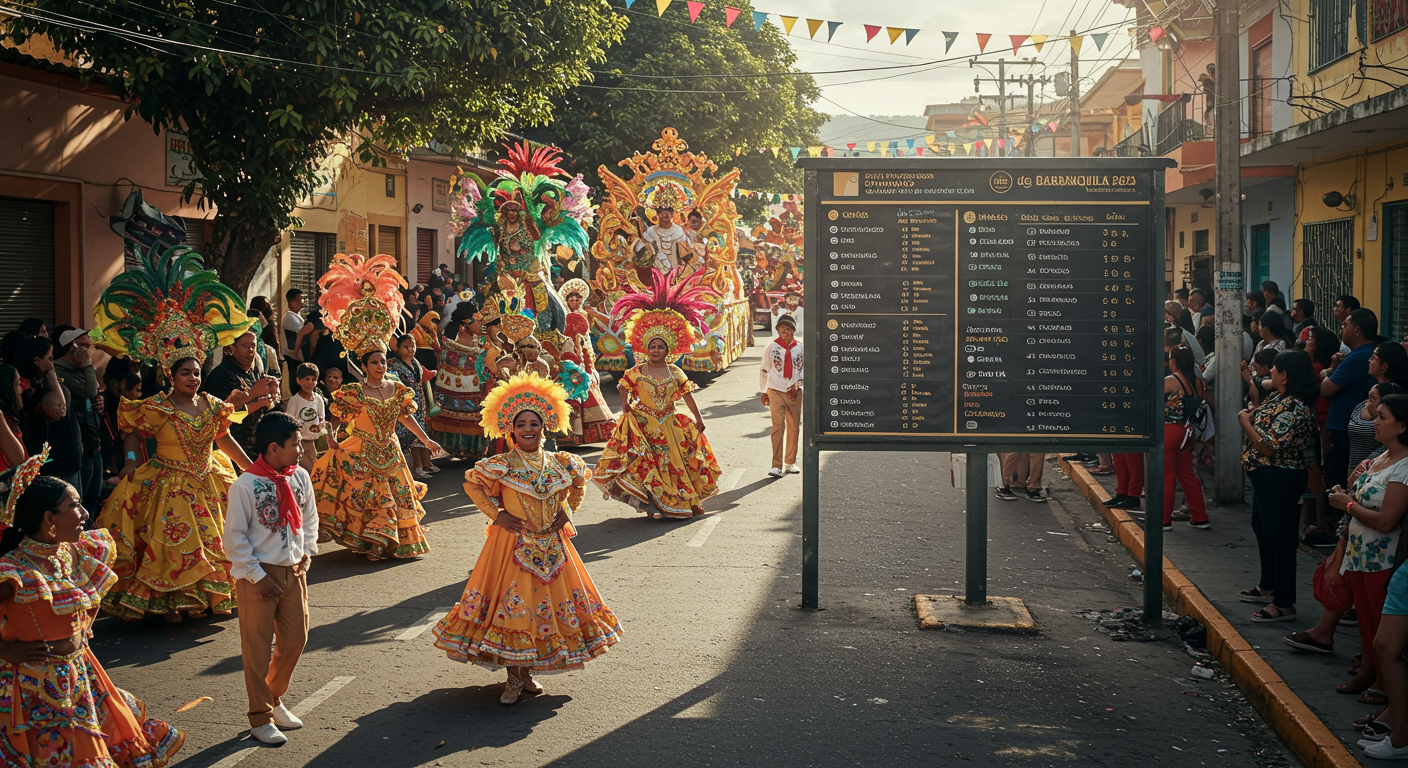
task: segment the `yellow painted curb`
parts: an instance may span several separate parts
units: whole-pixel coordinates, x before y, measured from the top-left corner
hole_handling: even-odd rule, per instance
[[[1267,720],[1300,760],[1310,768],[1362,768],[1360,763],[1266,662],[1205,597],[1200,590],[1165,557],[1163,561],[1163,588],[1170,610],[1191,615],[1207,629],[1209,651],[1229,672],[1257,711]],[[1059,464],[1081,493],[1104,518],[1113,533],[1142,567],[1144,563],[1143,529],[1124,510],[1108,508],[1103,504],[1111,498],[1084,466],[1072,463],[1063,456]]]

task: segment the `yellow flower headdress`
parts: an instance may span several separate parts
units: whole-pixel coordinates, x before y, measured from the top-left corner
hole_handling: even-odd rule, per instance
[[[571,412],[565,389],[558,383],[544,378],[534,373],[518,373],[493,388],[481,403],[481,424],[485,437],[492,439],[502,438],[511,439],[513,420],[520,413],[526,410],[536,413],[543,419],[544,432],[556,432],[569,423]]]
[[[3,506],[0,506],[0,525],[7,526],[13,525],[16,505],[18,500],[34,479],[40,475],[42,466],[48,459],[50,447],[46,441],[40,453],[28,459],[0,476],[0,493],[4,494]]]
[[[405,300],[399,289],[407,287],[405,279],[396,271],[394,257],[380,254],[370,259],[360,254],[340,254],[334,254],[334,260],[327,273],[318,280],[322,293],[317,303],[325,311],[325,321],[335,339],[356,358],[373,351],[387,352],[392,337],[399,326]]]
[[[565,302],[568,297],[573,296],[579,296],[584,303],[590,298],[590,286],[583,280],[579,278],[574,278],[565,282],[558,290],[559,294]]]
[[[217,347],[228,346],[252,327],[255,321],[247,317],[243,300],[234,291],[220,282],[215,271],[205,269],[200,254],[186,246],[164,248],[159,244],[139,254],[137,268],[117,275],[103,292],[93,310],[96,323],[91,335],[97,345],[109,352],[168,370],[175,361],[193,357],[203,364]]]

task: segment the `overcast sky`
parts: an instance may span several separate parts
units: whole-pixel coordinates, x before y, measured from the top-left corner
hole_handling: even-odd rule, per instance
[[[1045,34],[1053,38],[1071,29],[1111,32],[1102,52],[1087,38],[1081,52],[1083,79],[1093,77],[1110,64],[1132,54],[1126,20],[1132,21],[1132,11],[1107,0],[947,0],[931,3],[908,0],[868,0],[861,2],[834,0],[755,0],[755,9],[770,12],[769,23],[778,24],[777,13],[800,16],[790,35],[800,69],[811,72],[889,66],[952,59],[948,64],[904,70],[857,72],[815,76],[825,98],[815,106],[827,114],[920,115],[927,104],[952,102],[974,93],[974,75],[990,76],[968,66],[968,58],[979,54],[975,32],[993,34],[981,59],[1014,58],[1009,35]],[[1040,53],[1026,46],[1019,57],[1036,56],[1049,66],[1032,68],[1032,73],[1052,75],[1069,65],[1070,48],[1063,42],[1054,45],[1048,42]],[[864,24],[921,29],[908,47],[902,37],[892,46],[884,29],[867,45]],[[808,39],[807,18],[844,22],[828,45],[824,24],[814,40]],[[946,55],[943,30],[961,33]],[[984,83],[985,92],[996,95],[996,84]],[[1021,68],[1009,69],[1009,77],[1021,73]]]

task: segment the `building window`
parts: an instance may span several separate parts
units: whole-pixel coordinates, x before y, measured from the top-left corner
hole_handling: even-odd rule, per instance
[[[1313,71],[1323,67],[1346,55],[1349,48],[1349,29],[1353,0],[1310,0],[1310,16],[1311,38],[1309,49],[1309,69]]]
[[[1260,136],[1271,132],[1272,99],[1273,95],[1272,88],[1274,81],[1272,74],[1272,42],[1268,40],[1251,51],[1251,79],[1249,85],[1249,128],[1251,137]]]
[[[1408,0],[1371,0],[1371,9],[1369,15],[1371,41],[1377,41],[1408,27]]]
[[[1353,268],[1354,218],[1345,218],[1335,220],[1302,225],[1302,261],[1301,268],[1303,288],[1302,295],[1312,300],[1317,306],[1332,307],[1335,299],[1340,296],[1353,293]]]
[[[1209,253],[1210,245],[1210,230],[1206,229],[1203,229],[1194,231],[1194,253],[1199,254],[1204,254]]]
[[[1181,249],[1185,247],[1185,231],[1178,231],[1178,248]]]
[[[396,198],[396,176],[389,174],[385,174],[385,195],[389,198]]]

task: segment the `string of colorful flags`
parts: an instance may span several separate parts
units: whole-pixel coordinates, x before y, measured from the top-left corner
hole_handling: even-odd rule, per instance
[[[755,148],[758,153],[770,153],[775,157],[781,158],[788,154],[794,161],[804,154],[809,157],[823,157],[848,156],[862,152],[881,157],[924,157],[927,153],[932,156],[993,156],[1015,149],[1017,141],[1011,138],[986,138],[978,137],[971,140],[954,140],[960,138],[957,131],[944,131],[942,137],[939,133],[913,138],[846,143],[838,146],[824,145],[801,147],[774,146]],[[1046,124],[1046,130],[1055,132],[1059,126],[1053,121]],[[748,150],[735,147],[734,156],[738,157]]]
[[[858,26],[854,23],[819,19],[814,19],[762,11],[750,11],[755,33],[774,16],[786,35],[790,36],[798,21],[804,19],[809,39],[817,40],[819,32],[825,27],[825,42],[830,42],[839,28],[847,24]],[[1039,53],[1048,42],[1067,41],[1076,54],[1080,54],[1085,37],[1089,37],[1101,52],[1112,32],[1091,32],[1086,34],[1053,36],[1044,34],[1007,35],[1014,55],[1018,55],[1021,48],[1029,46]],[[923,29],[870,24],[859,24],[864,29],[866,44],[874,41],[883,32],[893,46],[902,38],[907,47]],[[701,0],[685,0],[690,24],[696,23],[709,5]],[[735,6],[723,6],[724,25],[730,29],[745,11]],[[947,54],[964,33],[951,31],[937,30],[944,36],[944,53]],[[990,33],[971,33],[975,37],[979,53],[985,53],[988,45],[995,35]],[[675,0],[655,0],[657,15],[662,17]],[[630,10],[637,0],[623,0],[625,7]]]

